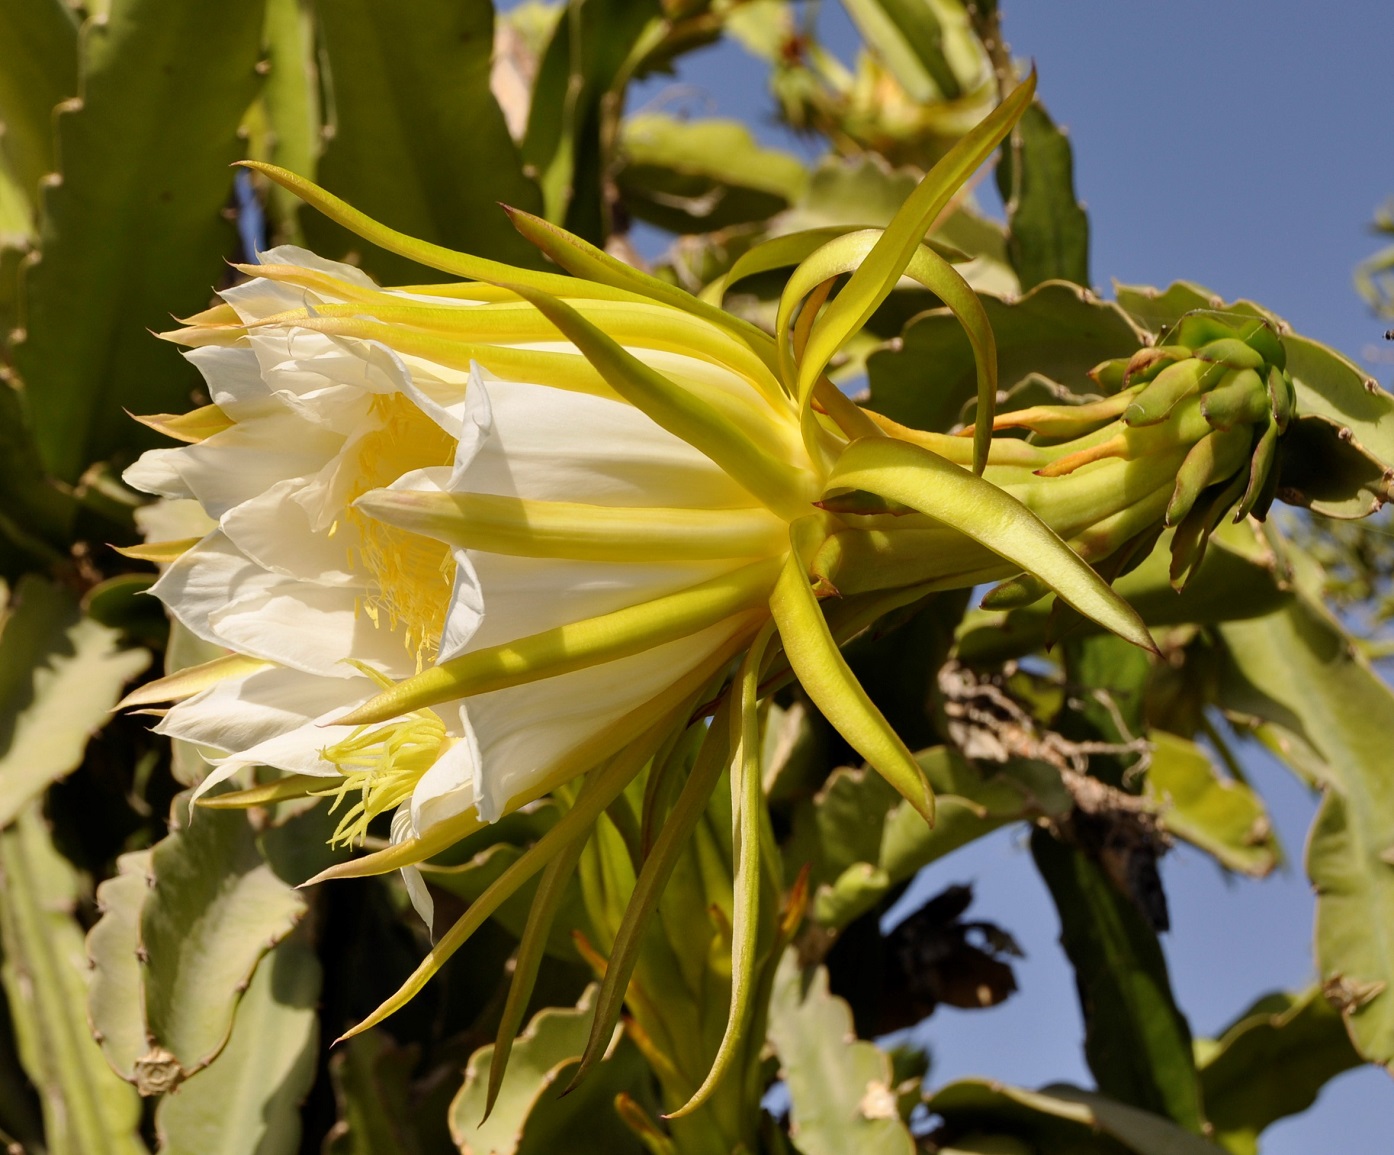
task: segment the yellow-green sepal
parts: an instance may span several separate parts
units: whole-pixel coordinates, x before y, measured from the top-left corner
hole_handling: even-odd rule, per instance
[[[495,1037],[495,1045],[486,1094],[484,1118],[489,1116],[497,1100],[514,1042],[522,1025],[546,949],[549,934],[585,844],[585,837],[575,837],[545,867],[530,907],[527,921],[514,958],[513,973]]]
[[[730,727],[731,701],[729,696],[723,699],[708,729],[692,769],[637,876],[633,890],[613,942],[596,1005],[590,1035],[569,1087],[573,1087],[605,1053],[621,1012],[630,981],[639,957],[644,934],[679,858],[707,806],[712,793],[731,759]]]
[[[1127,640],[1155,652],[1156,647],[1142,619],[1116,592],[1027,506],[998,487],[923,448],[889,438],[859,440],[848,447],[829,478],[829,490],[861,489],[902,503],[961,532],[1025,571],[1045,581],[1065,602]]]
[[[936,294],[964,327],[974,354],[978,393],[978,404],[974,432],[973,470],[981,475],[986,465],[991,444],[997,388],[997,359],[995,338],[985,308],[967,281],[944,258],[922,243],[912,253],[902,273]],[[817,287],[842,274],[855,271],[863,265],[883,234],[878,230],[861,230],[836,237],[811,254],[791,275],[780,298],[776,322],[776,338],[786,379],[797,379],[798,396],[808,449],[813,452],[813,433],[808,410],[815,388],[824,378],[810,378],[803,373],[803,362],[796,369],[789,335],[796,307]]]
[[[930,227],[968,176],[993,153],[1034,98],[1035,80],[1034,72],[990,114],[951,148],[914,190],[845,287],[814,324],[799,372],[797,395],[805,395],[846,340],[856,333],[893,289]]]
[[[932,826],[934,819],[933,792],[920,767],[853,674],[830,631],[808,577],[808,562],[824,534],[821,518],[807,518],[791,526],[792,550],[786,559],[770,599],[770,608],[777,625],[786,660],[813,702],[858,753],[911,803]]]
[[[337,779],[319,775],[289,774],[275,780],[245,789],[203,795],[196,800],[200,807],[212,810],[231,809],[244,809],[260,806],[268,806],[280,802],[311,796],[337,784]]]
[[[575,803],[540,840],[531,846],[505,870],[434,945],[428,955],[395,993],[336,1041],[350,1038],[377,1025],[409,1002],[484,922],[525,883],[577,841],[584,843],[597,819],[642,768],[671,723],[667,717],[610,760],[590,772]]]
[[[118,711],[151,704],[183,700],[226,679],[245,676],[273,665],[270,661],[234,652],[195,666],[188,667],[143,684],[124,697],[113,709]]]
[[[787,538],[787,524],[763,507],[712,510],[684,508],[606,506],[532,500],[505,495],[382,489],[368,492],[354,506],[378,520],[459,547],[513,556],[583,561],[644,563],[756,557],[776,553]]]
[[[775,558],[759,561],[680,591],[582,621],[569,623],[522,638],[481,649],[432,667],[389,688],[335,722],[355,726],[380,722],[443,702],[531,682],[626,657],[701,631],[706,627],[756,607],[766,595],[780,564]]]
[[[532,272],[495,261],[466,254],[414,238],[383,225],[311,181],[278,166],[259,161],[246,160],[237,162],[240,166],[259,172],[341,226],[386,250],[433,268],[472,280],[495,283],[502,281],[525,284],[540,289],[596,299],[634,300],[636,295],[614,287],[551,273]]]
[[[724,311],[720,307],[620,261],[575,235],[544,219],[518,209],[506,208],[514,227],[541,251],[584,283],[608,285],[638,296],[661,302],[707,320],[742,340],[773,369],[776,363],[770,337],[757,327]]]
[[[760,242],[741,254],[728,271],[705,286],[699,295],[700,299],[714,305],[720,305],[731,286],[746,278],[781,268],[799,264],[827,242],[848,233],[861,230],[862,226],[850,225],[829,225],[789,233]],[[927,244],[948,261],[968,261],[968,255],[953,247],[934,240],[927,240]]]
[[[771,455],[709,403],[650,368],[565,302],[525,286],[515,286],[516,290],[539,309],[577,347],[615,391],[673,435],[685,441],[720,465],[736,482],[778,513],[802,512],[811,498],[805,473]]]
[[[732,743],[735,753],[730,773],[733,826],[734,865],[731,974],[732,992],[727,1024],[709,1072],[685,1105],[667,1115],[670,1119],[689,1114],[707,1101],[745,1051],[754,1007],[753,997],[758,983],[762,833],[764,818],[761,757],[762,750],[758,708],[760,683],[768,647],[776,629],[772,620],[762,628],[746,655],[732,690],[737,695],[737,707],[732,713]]]

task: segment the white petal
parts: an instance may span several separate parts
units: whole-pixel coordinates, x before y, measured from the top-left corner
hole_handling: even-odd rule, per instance
[[[228,780],[247,764],[236,761],[224,761],[212,767],[202,780],[198,783],[191,797],[191,803],[197,803],[211,788]],[[191,815],[197,812],[191,809]]]
[[[474,807],[481,766],[480,748],[466,709],[462,707],[459,712],[459,724],[462,734],[422,776],[414,788],[410,803],[412,829],[419,835],[424,834],[437,824]]]
[[[739,624],[728,619],[694,636],[671,642],[634,656],[538,682],[469,698],[467,705],[482,755],[482,780],[477,803],[481,816],[492,822],[502,814],[508,801],[545,779],[575,747],[666,690],[732,637]],[[616,749],[633,734],[617,742]]]
[[[253,278],[220,292],[221,297],[236,310],[244,322],[252,323],[281,313],[345,299],[342,295],[263,278]],[[344,264],[325,260],[306,250],[291,246],[278,246],[261,254],[262,263],[296,266],[325,274],[359,288],[377,289],[377,285],[360,270]]]
[[[319,676],[345,678],[356,674],[348,660],[358,661],[397,680],[416,673],[415,659],[407,652],[404,636],[392,630],[386,621],[379,627],[357,610],[354,589],[319,585],[271,574],[271,583],[210,613],[209,624],[219,640],[230,648]]]
[[[363,489],[363,453],[365,440],[375,438],[384,427],[382,416],[365,413],[357,422],[338,454],[312,477],[307,478],[293,498],[304,508],[314,529],[323,531],[342,519],[348,502]]]
[[[470,551],[452,550],[456,568],[451,597],[438,649],[437,661],[448,661],[464,652],[478,631],[484,619],[486,608],[482,587],[472,561]]]
[[[122,473],[122,479],[128,485],[137,490],[169,499],[185,499],[194,497],[192,491],[181,473],[178,463],[182,448],[161,448],[146,451]]]
[[[280,245],[259,253],[261,263],[297,266],[326,274],[360,288],[377,289],[377,283],[359,268],[348,264],[327,259],[307,249],[292,245]]]
[[[708,458],[669,433],[627,403],[530,384],[501,381],[482,374],[472,384],[452,490],[594,504],[720,508],[749,507],[755,503],[751,496]],[[477,392],[487,393],[491,424],[476,446],[471,445],[468,428]]]
[[[344,440],[338,435],[308,423],[283,410],[269,416],[258,417],[242,422],[199,443],[174,450],[171,460],[187,487],[185,493],[170,496],[195,496],[215,519],[240,503],[253,498],[281,480],[314,474],[340,450]]]
[[[265,569],[319,583],[357,587],[363,584],[364,576],[350,571],[350,552],[355,536],[352,526],[345,522],[333,537],[312,524],[305,508],[297,499],[308,484],[304,479],[292,478],[273,485],[263,493],[233,508],[221,518],[221,529],[240,551]]]
[[[409,374],[409,380],[404,389],[417,406],[453,437],[459,438],[464,418],[465,400],[474,374],[433,363],[418,357],[399,355]]]
[[[248,345],[231,346],[205,346],[185,351],[184,355],[201,373],[208,387],[211,400],[233,420],[244,421],[277,413],[282,407],[273,397],[261,374],[256,356]]]
[[[429,931],[434,925],[434,902],[419,869],[413,865],[401,869],[401,875],[412,905]],[[414,835],[410,804],[404,802],[394,813],[391,820],[390,841],[392,845],[398,845]]]
[[[329,336],[318,331],[292,326],[259,328],[248,336],[265,378],[276,397],[306,420],[346,434],[352,431],[365,415],[371,395],[403,392],[410,384],[410,374],[394,352],[375,342]]]
[[[210,616],[236,598],[268,590],[284,579],[265,571],[243,555],[219,530],[211,534],[168,567],[149,591],[164,603],[170,614],[202,640],[219,645],[226,645],[210,623]]]
[[[659,564],[583,562],[508,556],[478,551],[456,551],[470,560],[475,574],[471,579],[482,592],[483,618],[461,652],[496,645],[571,622],[580,621],[681,591],[736,568],[729,560]],[[446,635],[455,639],[454,623],[447,616]],[[442,647],[440,661],[459,655]]]
[[[485,610],[484,595],[471,558],[471,551],[455,549],[452,554],[456,569],[442,636],[439,640],[438,661],[449,660],[463,652],[483,621]],[[429,492],[446,492],[451,473],[450,467],[432,467],[411,471],[387,488],[394,491],[411,490]]]
[[[318,678],[284,668],[268,668],[241,677],[226,680],[171,708],[154,730],[159,733],[230,753],[247,750],[372,696],[378,687],[367,678],[360,678],[356,687],[351,680]]]
[[[364,662],[397,679],[416,673],[415,661],[407,652],[405,640],[385,623],[380,628],[356,611],[356,591],[350,587],[321,585],[267,571],[244,556],[221,531],[210,535],[170,566],[151,589],[177,619],[203,640],[319,676],[343,680],[357,675],[348,658]]]
[[[470,382],[461,407],[461,428],[457,435],[457,450],[450,481],[451,490],[464,491],[468,488],[463,482],[469,470],[494,433],[494,419],[491,393],[480,366],[472,361]]]
[[[326,531],[342,520],[351,495],[361,480],[355,451],[364,431],[360,432],[346,442],[343,449],[319,471],[310,477],[304,478],[291,497],[303,510],[310,528],[315,531]]]
[[[235,769],[247,765],[262,765],[280,769],[288,773],[303,774],[338,779],[343,778],[337,767],[320,756],[322,750],[343,740],[353,733],[353,728],[328,726],[310,723],[228,756],[218,762],[219,767],[231,766]]]
[[[134,520],[144,539],[156,542],[180,540],[204,536],[217,529],[217,523],[206,514],[199,503],[192,499],[165,499],[134,510]]]
[[[669,594],[713,578],[733,567],[729,560],[659,564],[578,562],[508,556],[481,551],[456,549],[453,554],[457,569],[438,657],[444,662],[471,650],[494,645],[564,624],[593,617]],[[407,474],[389,489],[439,492],[444,489],[445,473],[440,469],[423,469]]]

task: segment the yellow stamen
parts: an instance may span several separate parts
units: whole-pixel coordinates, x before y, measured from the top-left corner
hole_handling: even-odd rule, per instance
[[[349,737],[320,751],[320,756],[335,765],[343,777],[343,782],[315,793],[336,798],[331,813],[351,793],[358,792],[359,798],[344,814],[329,841],[331,845],[349,845],[363,841],[370,823],[378,816],[393,809],[409,798],[421,777],[453,743],[439,717],[431,711],[421,711],[382,726],[357,728]]]
[[[356,561],[374,578],[370,592],[360,600],[358,610],[378,627],[403,631],[407,648],[421,669],[434,657],[444,622],[455,571],[450,546],[377,520],[352,506],[352,502],[367,492],[389,485],[410,470],[451,463],[455,441],[405,396],[396,394],[375,396],[372,405],[379,427],[359,439],[353,486],[345,519],[357,530]]]

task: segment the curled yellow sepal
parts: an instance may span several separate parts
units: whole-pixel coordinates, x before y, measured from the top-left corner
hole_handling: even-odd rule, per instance
[[[531,846],[498,877],[434,945],[432,950],[400,988],[366,1018],[345,1032],[336,1042],[343,1041],[377,1025],[410,1001],[483,923],[526,882],[579,839],[584,842],[597,818],[641,769],[661,741],[672,720],[665,718],[608,762],[590,772],[575,803],[540,840]]]
[[[137,421],[175,440],[195,444],[232,427],[235,422],[216,405],[209,404],[183,414],[172,414],[130,415]]]
[[[956,269],[927,245],[921,244],[913,251],[903,272],[939,297],[963,327],[973,351],[977,382],[978,404],[973,436],[973,472],[981,474],[987,464],[992,443],[997,387],[997,355],[995,338],[986,310],[974,290]],[[838,275],[859,269],[880,240],[881,230],[862,230],[837,237],[809,256],[791,275],[782,293],[777,313],[776,330],[781,357],[790,357],[789,331],[795,308],[817,285],[826,285]],[[830,399],[829,390],[817,391],[824,378],[814,378],[790,362],[785,365],[785,373],[798,379],[800,412],[808,450],[814,452],[814,434],[809,410],[814,398]],[[807,314],[817,306],[811,299],[800,318],[801,326],[807,316],[814,327],[818,321]]]
[[[931,826],[934,821],[934,795],[917,762],[856,679],[832,636],[808,578],[807,559],[822,538],[821,520],[813,516],[791,525],[793,547],[783,566],[769,602],[790,667],[812,700],[855,750],[911,803]]]
[[[495,261],[466,254],[414,238],[383,225],[311,181],[279,166],[259,161],[242,160],[237,165],[260,173],[344,228],[388,251],[433,268],[474,281],[496,282],[503,280],[522,282],[547,291],[604,300],[636,300],[636,294],[579,278],[521,269]]]
[[[911,194],[841,291],[814,324],[798,373],[796,396],[806,397],[837,351],[869,318],[890,293],[906,269],[929,228],[967,177],[992,154],[1031,102],[1035,88],[1034,70],[996,109],[952,147]]]
[[[272,665],[269,661],[248,655],[233,653],[196,666],[188,667],[139,686],[117,703],[113,710],[125,710],[133,707],[182,700],[229,678],[244,676]]]

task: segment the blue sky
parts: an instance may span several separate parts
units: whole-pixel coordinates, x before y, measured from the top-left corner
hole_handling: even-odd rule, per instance
[[[1199,280],[1227,297],[1246,295],[1263,302],[1305,332],[1365,363],[1366,352],[1388,355],[1381,336],[1387,325],[1374,320],[1352,289],[1351,267],[1379,245],[1367,228],[1376,206],[1394,194],[1394,78],[1388,34],[1391,6],[1370,0],[1318,5],[1290,0],[1171,0],[1165,5],[1074,0],[1068,3],[1005,4],[1006,31],[1016,53],[1033,57],[1040,68],[1042,97],[1076,143],[1077,187],[1089,206],[1094,240],[1093,279],[1161,283],[1180,278]],[[1387,383],[1392,373],[1387,362],[1378,375]]]
[[[1394,77],[1388,0],[1317,5],[1289,0],[1170,0],[1166,5],[1109,0],[1074,0],[1049,4],[1006,0],[1005,32],[1015,54],[1038,64],[1041,97],[1076,145],[1076,189],[1091,211],[1093,281],[1106,292],[1111,282],[1164,285],[1178,278],[1199,281],[1228,298],[1247,296],[1275,310],[1301,331],[1336,346],[1387,384],[1394,375],[1394,347],[1352,288],[1352,267],[1380,245],[1368,228],[1376,206],[1394,194]],[[1257,752],[1248,760],[1292,862],[1263,883],[1228,877],[1199,853],[1180,848],[1163,865],[1175,929],[1164,939],[1177,992],[1197,1034],[1215,1033],[1262,991],[1303,987],[1315,977],[1311,959],[1312,897],[1299,863],[1315,801],[1286,771]],[[998,920],[1018,937],[1030,957],[1019,971],[1020,995],[988,1012],[940,1011],[923,1035],[933,1051],[935,1082],[976,1073],[1030,1086],[1061,1079],[1089,1085],[1073,978],[1057,945],[1058,923],[1019,832],[1003,831],[933,867],[925,889],[971,880],[978,887],[974,916]],[[1384,1072],[1365,1068],[1332,1082],[1308,1114],[1272,1127],[1263,1137],[1262,1155],[1295,1155],[1338,1150],[1344,1155],[1388,1155],[1394,1111],[1394,1084]],[[729,45],[693,55],[681,69],[681,104],[697,114],[744,118],[767,143],[805,152],[794,136],[773,123],[762,70]],[[826,41],[848,59],[856,37],[838,3],[826,3],[820,20]],[[674,97],[673,80],[653,79],[634,92],[630,107]]]

